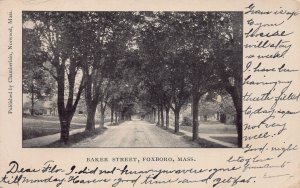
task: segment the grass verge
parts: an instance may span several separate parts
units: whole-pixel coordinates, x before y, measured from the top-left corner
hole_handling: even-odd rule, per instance
[[[236,146],[237,142],[237,137],[227,137],[229,136],[225,137],[223,137],[217,136],[219,137],[215,136],[212,136],[211,138],[225,142],[233,144],[235,144]]]
[[[69,136],[69,142],[66,144],[59,140],[52,143],[48,145],[42,147],[53,148],[67,148],[71,146],[72,145],[85,140],[86,139],[92,139],[99,135],[104,133],[107,129],[107,128],[103,127],[105,128],[97,128],[93,131],[86,131],[74,134]]]
[[[202,138],[198,138],[198,139],[194,141],[190,136],[188,136],[181,132],[177,133],[174,132],[174,127],[166,129],[166,127],[157,126],[160,128],[172,134],[178,135],[182,136],[182,139],[187,143],[189,143],[193,146],[191,147],[208,148],[226,148],[228,147],[209,141]]]
[[[23,134],[22,139],[25,140],[55,134],[60,133],[60,124],[58,118],[59,117],[49,116],[29,116],[25,118],[23,116],[22,136]],[[70,131],[76,129],[85,128],[85,126],[86,120],[81,117],[74,117],[71,124],[70,129]],[[106,123],[110,120],[106,119],[105,121]],[[96,121],[95,123],[97,124],[100,122]]]
[[[49,129],[41,128],[25,127],[23,127],[22,132],[23,138],[22,136],[23,140],[25,140],[38,137],[50,135],[59,133],[60,131],[60,129],[52,128],[54,129],[48,128]]]

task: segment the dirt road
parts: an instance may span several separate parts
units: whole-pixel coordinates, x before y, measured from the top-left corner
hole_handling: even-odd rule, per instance
[[[182,136],[173,134],[154,125],[142,120],[135,119],[131,121],[127,121],[117,126],[107,126],[108,129],[102,134],[92,139],[88,139],[78,143],[71,147],[199,147],[198,145],[192,142],[186,141]]]

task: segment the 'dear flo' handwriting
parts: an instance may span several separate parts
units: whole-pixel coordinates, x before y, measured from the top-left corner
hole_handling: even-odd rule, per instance
[[[8,166],[8,169],[5,174],[0,176],[0,183],[15,185],[28,184],[44,184],[46,183],[53,184],[57,187],[66,184],[82,184],[86,185],[91,184],[97,184],[101,185],[106,184],[115,187],[121,185],[134,186],[138,184],[142,185],[183,184],[207,184],[213,187],[223,184],[233,186],[248,183],[254,183],[256,176],[233,175],[242,168],[240,165],[231,165],[230,167],[192,168],[157,169],[153,168],[141,169],[135,169],[127,165],[121,166],[114,166],[106,168],[92,164],[88,166],[72,165],[68,168],[62,168],[54,161],[48,161],[39,167],[25,167],[17,161],[11,161]],[[230,175],[225,178],[225,174]]]

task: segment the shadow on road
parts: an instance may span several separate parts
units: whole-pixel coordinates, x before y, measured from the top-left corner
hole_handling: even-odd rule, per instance
[[[181,132],[175,133],[174,129],[164,127],[156,125],[157,127],[161,128],[161,129],[166,131],[172,134],[178,135],[183,136],[181,135],[185,135],[185,134]]]
[[[113,126],[111,127],[116,126],[118,126],[125,122],[126,121],[121,121],[117,123],[111,123],[108,125],[106,126],[110,127]]]
[[[67,148],[76,143],[81,142],[87,139],[92,139],[104,133],[107,129],[106,127],[102,128],[97,128],[93,131],[86,131],[74,134],[69,136],[69,140],[68,144],[64,144],[63,142],[59,140],[45,146],[42,146],[42,148],[49,148],[62,148],[66,147]]]

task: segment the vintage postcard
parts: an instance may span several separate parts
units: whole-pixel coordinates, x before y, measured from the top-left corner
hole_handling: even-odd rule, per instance
[[[300,4],[297,0],[261,1],[181,1],[139,1],[129,0],[97,1],[35,0],[11,1],[1,0],[0,5],[1,70],[0,75],[1,90],[0,137],[0,187],[46,187],[193,187],[248,188],[257,187],[300,188],[300,153],[299,149],[300,117],[300,50]]]

